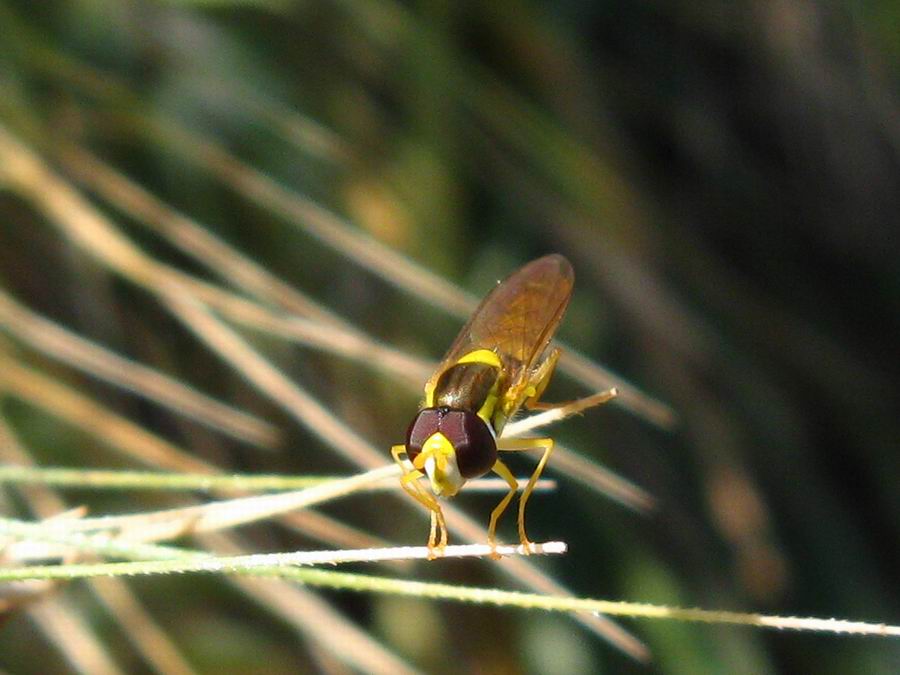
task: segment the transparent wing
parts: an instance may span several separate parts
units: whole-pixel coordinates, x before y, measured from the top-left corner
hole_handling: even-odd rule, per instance
[[[527,378],[535,362],[551,341],[570,299],[574,282],[574,274],[571,264],[562,255],[554,254],[532,261],[512,274],[492,290],[481,303],[449,349],[428,385],[432,388],[442,372],[467,353],[480,349],[487,349],[497,353],[503,368],[503,378],[501,395]]]

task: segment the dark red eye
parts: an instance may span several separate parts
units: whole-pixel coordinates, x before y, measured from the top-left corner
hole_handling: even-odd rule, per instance
[[[420,454],[425,443],[433,434],[440,430],[440,425],[444,412],[443,410],[434,408],[428,408],[420,411],[410,424],[407,430],[406,439],[406,449],[407,455],[410,461],[414,461],[416,457]]]
[[[421,409],[408,428],[406,438],[406,453],[411,462],[419,455],[428,439],[436,432],[441,432],[454,447],[460,474],[467,479],[479,477],[490,471],[497,459],[497,450],[494,436],[486,423],[475,412],[444,407]]]
[[[445,435],[454,447],[460,474],[467,479],[479,477],[490,471],[497,459],[496,441],[486,422],[473,412],[465,410],[451,410],[442,418],[440,431]]]

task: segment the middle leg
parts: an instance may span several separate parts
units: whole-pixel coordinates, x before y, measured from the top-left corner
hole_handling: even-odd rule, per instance
[[[507,494],[494,509],[491,514],[488,532],[488,540],[492,550],[492,557],[498,560],[501,556],[496,552],[496,530],[499,519],[510,503],[518,488],[518,482],[505,464],[498,459],[492,468],[492,471],[504,479],[510,487],[510,491]]]

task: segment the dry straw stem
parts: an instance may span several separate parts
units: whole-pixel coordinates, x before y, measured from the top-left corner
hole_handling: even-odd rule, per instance
[[[219,402],[158,371],[125,358],[70,332],[24,307],[0,288],[0,325],[29,348],[42,352],[96,377],[136,393],[170,409],[244,441],[271,448],[278,442],[279,432],[269,423]]]
[[[253,329],[338,354],[399,378],[417,390],[431,373],[435,365],[409,356],[373,340],[223,242],[193,220],[165,204],[89,152],[73,144],[59,143],[57,149],[68,169],[81,182],[141,224],[146,225],[219,276],[264,300],[274,302],[289,311],[309,314],[319,320],[309,320],[293,316],[282,316],[245,300],[224,294],[211,286],[196,282],[192,290],[200,292],[199,297],[231,319]],[[559,445],[556,449],[555,468],[584,484],[635,510],[648,511],[655,505],[652,497],[631,482]]]
[[[75,603],[64,596],[51,603],[39,603],[30,609],[30,614],[51,644],[60,645],[64,656],[75,671],[85,674],[110,675],[125,675],[116,665],[102,641],[92,633],[87,623],[79,618]]]
[[[392,464],[379,469],[348,478],[335,480],[300,491],[234,499],[187,507],[127,515],[103,516],[90,518],[58,516],[42,526],[46,531],[61,534],[86,532],[103,533],[103,541],[116,532],[116,538],[130,542],[149,542],[228,529],[284,514],[365,490],[390,478],[394,485],[399,474],[398,466]],[[68,551],[52,547],[17,544],[6,547],[7,553],[21,561],[67,555]],[[0,472],[6,472],[8,468],[0,467]],[[6,524],[7,530],[15,525]]]
[[[121,627],[126,638],[133,643],[136,649],[158,672],[176,675],[190,675],[194,672],[173,642],[145,609],[123,579],[89,579],[88,587],[107,609]],[[83,657],[81,653],[82,641],[93,640],[91,651],[102,647],[102,642],[92,637],[91,627],[73,607],[68,607],[64,603],[56,609],[67,615],[65,620],[74,627],[60,636],[50,621],[57,613],[44,614],[41,607],[31,613],[32,618],[41,625],[43,630],[54,635],[53,644],[58,645],[70,661],[76,662]],[[65,512],[65,503],[47,487],[36,486],[22,492],[22,498],[34,514],[45,518]],[[22,465],[32,465],[32,459],[0,413],[0,459]]]
[[[6,393],[27,402],[79,427],[87,426],[90,433],[106,438],[112,448],[124,449],[131,458],[141,463],[185,471],[200,472],[209,471],[209,466],[191,456],[188,452],[149,432],[137,425],[113,413],[72,389],[32,369],[20,364],[0,350],[0,384]]]
[[[198,572],[246,573],[261,568],[277,568],[285,566],[306,566],[430,559],[436,554],[427,547],[393,547],[372,549],[307,551],[226,556],[218,556],[157,546],[138,545],[98,536],[90,536],[42,534],[43,526],[28,526],[36,537],[50,540],[67,541],[85,551],[111,556],[153,558],[127,562],[84,564],[40,565],[0,568],[0,581],[59,580]],[[485,558],[495,553],[503,556],[563,554],[567,546],[560,541],[522,545],[500,545],[495,548],[485,544],[449,545],[440,553],[439,558]],[[10,535],[25,533],[15,527],[16,523],[0,519],[0,532]]]
[[[232,528],[269,518],[352,494],[372,484],[399,475],[396,465],[388,465],[379,469],[298,491],[247,497],[155,512],[81,519],[57,525],[71,531],[100,530],[120,530],[130,541],[156,541],[178,536]]]
[[[246,491],[272,491],[295,490],[315,487],[345,478],[338,476],[295,476],[271,474],[191,474],[144,471],[77,469],[0,465],[0,484],[37,485],[99,489],[138,490]],[[509,486],[504,480],[483,478],[466,482],[466,492],[508,492]],[[392,463],[393,472],[388,479],[365,485],[362,489],[366,491],[400,490],[402,486],[394,479],[400,476],[399,468]],[[556,488],[556,481],[551,479],[540,479],[534,486],[535,491],[548,491]],[[519,482],[527,482],[527,477]]]
[[[280,616],[304,639],[310,639],[330,649],[335,657],[358,669],[393,675],[416,672],[366,633],[345,619],[328,604],[308,591],[274,579],[265,581],[236,577],[228,577],[229,581],[247,595],[249,600]],[[134,632],[126,620],[132,615],[133,605],[126,609],[126,616],[118,606],[110,609],[119,624],[124,626],[129,638],[138,642],[137,646],[148,662],[155,664],[159,672],[188,672],[185,661],[171,644],[167,648],[160,644],[165,635],[159,630],[148,632]],[[235,555],[246,549],[236,545],[234,535],[209,533],[202,536],[204,540],[213,540],[218,550],[232,551]],[[323,540],[351,541],[364,538],[343,532],[348,529],[345,525],[326,522]],[[145,546],[143,552],[149,555],[167,551],[163,557],[185,554],[179,549]],[[120,578],[88,580],[92,586],[101,582],[107,585],[120,585],[123,591],[127,591]],[[134,542],[127,542],[118,546],[123,555],[134,554]],[[317,514],[307,512],[291,514],[290,521],[297,521],[301,515],[304,523]],[[78,649],[77,641],[54,642],[64,649]],[[13,459],[20,463],[28,463],[28,457],[21,452]],[[108,605],[109,594],[95,589],[102,601]],[[10,443],[5,443],[2,449],[7,450],[16,445],[14,436],[9,436]],[[57,514],[64,509],[56,499],[57,506],[48,510]],[[90,629],[84,624],[79,631],[72,631],[69,635],[78,635]],[[70,546],[54,553],[68,555],[73,550]],[[81,622],[77,616],[68,616],[69,622]],[[5,550],[15,552],[15,544]],[[84,539],[82,534],[70,533],[75,536]],[[104,544],[111,546],[107,535]],[[81,655],[75,654],[72,660],[77,660]],[[344,537],[335,537],[336,532]]]
[[[598,490],[610,498],[628,507],[645,512],[652,510],[655,506],[654,498],[638,486],[609,470],[557,444],[553,464],[555,469],[563,472],[590,487]],[[618,397],[619,393],[617,387],[581,399],[578,404],[552,409],[510,422],[504,429],[503,437],[517,437],[545,426],[552,424]],[[530,460],[537,461],[537,456],[525,453]]]
[[[444,599],[473,603],[567,612],[597,612],[609,615],[708,623],[741,625],[780,629],[888,637],[900,637],[900,626],[887,624],[817,618],[771,616],[759,614],[660,606],[642,603],[622,602],[587,598],[555,597],[510,591],[376,577],[365,575],[318,570],[288,570],[270,571],[285,575],[307,584],[350,590],[406,595],[418,598]]]
[[[72,542],[94,552],[115,555],[145,555],[160,559],[121,563],[34,566],[0,569],[0,580],[66,579],[192,572],[256,573],[286,577],[308,584],[344,589],[406,595],[422,598],[445,599],[474,603],[569,612],[597,612],[610,615],[673,620],[888,637],[900,637],[900,626],[831,619],[769,616],[759,614],[669,607],[637,603],[581,598],[546,596],[493,589],[466,587],[329,572],[311,573],[289,569],[293,566],[430,558],[433,552],[426,547],[405,547],[348,551],[324,551],[260,554],[220,557],[154,546],[135,546],[103,538],[54,533],[44,525],[33,525],[0,520],[0,531],[13,536]],[[493,554],[494,549],[486,545],[447,546],[441,557],[482,557]],[[527,552],[533,554],[565,553],[566,547],[561,541],[532,545]],[[524,546],[500,546],[495,550],[502,555],[526,554]]]
[[[262,300],[299,316],[286,316],[247,304],[216,303],[217,297],[203,298],[235,320],[252,328],[319,349],[330,351],[405,380],[417,387],[429,376],[433,365],[376,341],[223,241],[191,218],[169,206],[85,149],[71,143],[60,143],[55,149],[70,174],[89,189],[131,217],[137,223],[149,228],[227,282]]]
[[[5,178],[12,188],[31,201],[57,227],[109,267],[160,297],[165,306],[199,338],[261,391],[336,450],[362,466],[370,468],[381,464],[383,455],[350,429],[254,350],[234,332],[208,312],[191,294],[197,288],[185,275],[153,261],[136,248],[107,220],[87,204],[81,196],[44,166],[38,157],[0,127],[0,178]],[[578,621],[637,659],[646,660],[650,655],[643,644],[604,617],[579,615]],[[536,590],[546,593],[564,593],[565,589],[545,574],[519,560],[512,560],[501,569]],[[445,513],[450,528],[470,541],[485,541],[485,529],[448,504]]]
[[[32,40],[19,39],[14,46],[27,52],[32,66],[40,69],[48,76],[59,79],[108,104],[115,104],[134,131],[143,133],[216,176],[236,192],[278,215],[404,291],[465,320],[477,305],[478,299],[355,228],[311,199],[287,189],[241,161],[209,139],[204,139],[163,118],[152,118],[138,111],[144,110],[139,98],[129,87],[114,76],[61,54],[46,46],[38,35]],[[675,413],[670,407],[644,393],[619,376],[568,348],[561,361],[561,369],[593,389],[606,389],[614,385],[621,390],[620,403],[633,412],[667,428],[675,423]],[[513,114],[531,127],[532,123],[522,111],[530,109],[519,98],[514,105],[503,104],[504,115]],[[8,15],[4,18],[18,29],[17,34],[29,35],[29,28]],[[468,78],[467,90],[483,90],[479,81]],[[584,148],[568,143],[580,155]],[[502,131],[507,127],[505,119],[498,129]],[[481,113],[489,112],[492,107],[480,108]],[[589,163],[596,165],[596,158],[591,157]],[[503,91],[508,100],[512,92]]]
[[[190,163],[197,164],[217,177],[237,193],[278,215],[390,283],[436,307],[442,308],[463,319],[467,318],[478,305],[479,299],[352,226],[336,215],[307,197],[283,187],[261,172],[242,162],[215,143],[160,120],[149,123],[153,134]],[[560,361],[560,368],[592,388],[607,389],[616,385],[621,391],[621,401],[625,407],[661,426],[670,427],[675,423],[675,414],[667,405],[647,395],[621,377],[568,349]]]

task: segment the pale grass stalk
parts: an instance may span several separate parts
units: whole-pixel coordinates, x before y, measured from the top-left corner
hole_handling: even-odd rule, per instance
[[[339,354],[400,378],[418,390],[431,373],[435,364],[411,357],[376,342],[219,239],[198,223],[167,205],[86,150],[71,143],[56,147],[68,169],[79,180],[137,221],[149,227],[224,279],[231,281],[260,298],[274,302],[291,311],[318,317],[322,322],[278,315],[244,300],[228,296],[201,281],[191,287],[199,297],[243,325],[307,345]],[[632,509],[643,511],[652,509],[653,499],[634,484],[558,444],[556,451],[555,468]]]
[[[419,387],[430,373],[432,365],[377,342],[328,309],[307,296],[217,237],[197,222],[166,204],[88,151],[74,144],[63,144],[55,147],[68,171],[79,181],[139,223],[151,229],[225,280],[263,300],[306,318],[288,317],[258,309],[223,302],[223,297],[198,296],[248,326],[311,346],[340,354],[404,379],[412,379]]]
[[[112,448],[122,450],[137,462],[166,467],[176,470],[189,470],[200,473],[195,474],[198,485],[202,482],[203,473],[216,471],[215,467],[190,456],[140,427],[100,406],[81,394],[32,370],[18,366],[0,354],[0,366],[6,363],[7,367],[0,368],[0,384],[6,383],[7,392],[44,409],[49,413],[67,421],[100,438]],[[309,520],[309,516],[299,517],[295,514],[286,514],[285,521],[303,531],[303,524]],[[0,472],[15,476],[28,474],[29,470],[22,467],[0,467]],[[320,536],[329,533],[328,528],[318,527],[315,531]],[[369,542],[381,541],[376,538],[366,537]],[[322,540],[335,543],[329,536]],[[177,474],[172,478],[177,482]],[[42,469],[33,469],[40,473]]]
[[[188,293],[181,274],[175,274],[147,257],[116,230],[112,224],[88,204],[77,192],[51,172],[34,153],[17,141],[0,126],[0,179],[6,178],[12,188],[31,201],[56,226],[112,269],[161,296],[165,303],[192,331],[268,396],[340,452],[365,467],[371,468],[380,464],[382,455],[252,349],[240,338],[202,308]],[[577,615],[577,619],[595,633],[639,660],[646,660],[649,656],[646,646],[605,617]],[[566,592],[562,586],[532,566],[515,559],[501,569],[540,592],[555,593]],[[485,541],[485,530],[451,505],[446,505],[445,514],[449,526],[470,541]]]
[[[362,629],[341,615],[328,603],[307,588],[303,588],[288,580],[251,578],[243,575],[226,575],[225,579],[255,603],[261,605],[281,618],[304,638],[311,639],[331,651],[335,658],[361,672],[370,672],[385,675],[404,675],[418,672],[374,639],[368,631]],[[238,555],[247,549],[246,543],[240,541],[235,533],[226,534],[212,532],[197,538],[208,548],[216,550],[225,555]]]
[[[77,610],[67,598],[59,597],[53,602],[39,603],[29,609],[30,616],[51,643],[59,649],[74,670],[85,675],[124,675],[107,652],[104,645],[93,634],[85,621],[81,619]]]
[[[222,556],[193,552],[189,553],[157,546],[137,545],[97,536],[83,537],[68,535],[41,534],[42,527],[34,525],[33,532],[36,536],[70,542],[82,551],[114,556],[143,558],[137,561],[105,563],[83,563],[0,568],[0,578],[3,582],[35,580],[70,580],[112,576],[116,577],[196,572],[213,573],[250,573],[261,568],[269,569],[287,566],[309,566],[408,560],[427,560],[434,557],[434,551],[426,546],[347,550],[304,551]],[[567,549],[563,542],[545,542],[526,545],[499,545],[495,547],[485,544],[447,545],[439,555],[440,559],[463,558],[485,558],[495,553],[503,556],[564,554]],[[7,522],[0,522],[3,532],[16,532]]]
[[[134,595],[124,580],[111,578],[106,580],[94,579],[88,581],[88,587],[107,609],[122,629],[124,635],[142,656],[158,673],[176,675],[191,675],[194,671],[165,632],[153,619]],[[60,497],[46,487],[36,486],[22,493],[23,498],[35,515],[46,518],[65,511],[65,504]],[[5,417],[0,413],[0,457],[3,461],[26,465],[33,464],[31,457],[7,423]],[[68,619],[84,624],[80,627],[80,634],[92,631],[76,614]],[[58,645],[62,648],[72,647],[77,649],[77,645],[65,642]],[[99,640],[95,640],[99,648],[102,644]]]
[[[208,503],[200,505],[132,515],[106,516],[68,521],[62,526],[70,531],[103,530],[119,530],[124,537],[132,541],[157,541],[178,536],[232,528],[272,517],[358,492],[360,488],[398,475],[397,466],[388,465],[381,468],[300,491],[262,495]]]
[[[400,547],[392,549],[279,553],[218,557],[186,552],[177,559],[147,560],[137,562],[47,566],[1,569],[0,579],[9,580],[90,578],[97,576],[203,572],[276,575],[294,579],[303,583],[342,589],[407,595],[419,598],[447,599],[473,603],[568,612],[593,612],[622,616],[836,633],[900,637],[900,626],[886,624],[832,619],[770,616],[762,614],[661,606],[639,603],[540,595],[494,589],[466,587],[363,575],[294,569],[296,566],[429,558],[434,554],[428,547]],[[447,546],[441,557],[484,557],[495,552],[504,555],[525,554],[525,546],[499,546],[496,550],[486,545]],[[533,554],[565,553],[566,547],[562,542],[548,542],[543,544],[532,544],[528,551]],[[42,534],[40,526],[25,526],[19,534],[32,531],[39,536],[56,537],[51,534]],[[104,543],[96,546],[96,551],[105,551]],[[60,535],[61,540],[73,535]]]
[[[76,469],[12,465],[0,465],[0,484],[37,485],[99,489],[220,491],[229,490],[249,492],[254,491],[278,491],[304,489],[340,480],[347,476],[298,476],[267,474],[193,474],[162,472],[117,470]],[[482,478],[466,482],[466,492],[507,492],[510,486],[501,479]],[[368,492],[402,489],[399,482],[395,480],[400,475],[396,465],[392,465],[395,469],[392,475],[381,481],[365,485],[362,489]],[[556,481],[549,479],[541,479],[533,486],[536,492],[556,489]],[[519,482],[527,482],[528,477],[523,477]]]
[[[209,284],[180,275],[179,280],[187,283],[198,297],[230,318],[247,326],[358,360],[367,365],[399,377],[418,390],[431,373],[433,365],[378,343],[302,294],[214,236],[196,222],[171,208],[88,152],[72,144],[63,146],[61,153],[69,168],[77,177],[139,222],[151,227],[184,251],[225,279],[233,280],[263,299],[269,299],[292,311],[304,313],[310,310],[326,324],[294,317],[282,317],[248,301],[228,294]],[[649,510],[652,506],[652,498],[633,484],[562,446],[558,446],[556,468],[580,482],[635,510]]]
[[[598,490],[610,498],[632,509],[645,512],[653,509],[655,504],[654,498],[638,486],[600,465],[586,459],[577,453],[568,450],[563,446],[556,444],[553,467],[585,485]],[[615,388],[579,400],[577,405],[568,405],[534,414],[510,422],[503,430],[503,437],[517,437],[583,412],[592,407],[603,403],[619,395],[619,389]],[[533,453],[521,453],[531,460],[537,462],[538,456]]]
[[[269,177],[240,160],[212,141],[157,119],[151,126],[154,134],[190,163],[200,165],[240,195],[278,215],[398,288],[462,319],[466,319],[476,308],[480,299],[468,293],[376,239],[361,231],[312,200],[279,184]],[[592,388],[607,389],[616,386],[622,391],[621,404],[657,425],[668,427],[674,424],[676,416],[669,406],[647,395],[615,373],[579,355],[570,355],[567,347],[560,361],[560,369]]]
[[[66,386],[18,363],[0,350],[0,384],[7,393],[93,434],[105,437],[111,448],[123,449],[136,462],[191,472],[209,471],[208,465],[194,458],[186,451],[177,447],[137,425],[113,413]]]
[[[363,466],[377,466],[381,453],[345,425],[308,394],[288,379],[237,335],[218,322],[195,302],[179,296],[170,300],[170,305],[197,334],[203,335],[215,350],[302,423],[321,436],[337,450]],[[623,629],[604,617],[579,615],[577,619],[597,634],[639,660],[646,660],[650,656],[645,646]],[[501,569],[540,592],[549,593],[565,593],[566,589],[536,568],[520,560],[513,560]],[[446,521],[452,530],[459,533],[468,541],[485,541],[487,537],[485,529],[452,505],[446,503],[443,508]]]
[[[348,590],[405,595],[417,598],[441,599],[472,603],[562,612],[599,612],[607,615],[716,624],[725,624],[837,634],[900,637],[900,625],[811,617],[786,617],[749,613],[672,607],[640,603],[612,601],[587,598],[557,597],[486,588],[469,587],[313,569],[270,568],[265,572],[296,579],[305,584]]]
[[[87,373],[142,396],[180,414],[186,415],[202,423],[239,439],[271,448],[278,442],[279,433],[273,426],[262,420],[224,404],[152,368],[135,362],[87,340],[32,312],[15,301],[11,296],[0,290],[0,324],[30,349],[39,351]]]
[[[370,485],[398,475],[398,468],[392,464],[379,469],[345,479],[336,480],[302,491],[241,498],[173,509],[128,515],[108,516],[89,518],[70,518],[58,516],[42,524],[43,529],[49,532],[74,534],[91,531],[103,534],[100,541],[107,541],[114,531],[119,542],[148,542],[174,538],[188,534],[195,534],[237,527],[354,493]],[[20,560],[54,557],[66,553],[57,548],[20,543],[8,545],[6,551]],[[6,531],[10,532],[15,523],[5,523]]]
[[[509,422],[504,428],[504,436],[516,437],[543,427],[582,413],[586,410],[605,403],[618,397],[619,393],[617,387],[582,398],[573,402],[564,404],[541,412],[534,413],[522,418]]]

